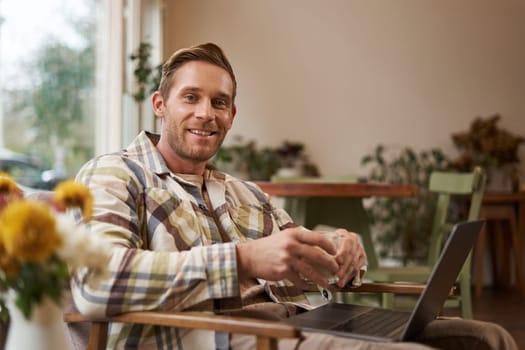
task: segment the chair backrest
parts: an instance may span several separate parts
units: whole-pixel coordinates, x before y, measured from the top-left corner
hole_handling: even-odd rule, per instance
[[[482,200],[485,188],[486,177],[481,168],[477,167],[470,173],[444,172],[433,172],[430,177],[429,184],[429,191],[437,194],[437,201],[430,240],[430,243],[427,264],[432,267],[437,261],[444,241],[456,222],[449,222],[449,209],[452,197],[457,197],[468,198],[469,202],[469,209],[467,217],[461,218],[460,221],[471,221],[479,219]]]

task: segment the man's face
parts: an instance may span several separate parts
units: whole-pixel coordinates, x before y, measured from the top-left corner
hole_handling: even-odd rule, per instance
[[[182,65],[174,74],[173,83],[165,100],[158,92],[153,97],[153,105],[156,115],[163,118],[161,140],[167,142],[170,149],[168,155],[162,154],[166,157],[172,158],[175,163],[201,164],[209,160],[218,150],[232,124],[235,113],[235,107],[233,103],[233,83],[231,78],[225,70],[208,62],[198,61],[192,61]]]

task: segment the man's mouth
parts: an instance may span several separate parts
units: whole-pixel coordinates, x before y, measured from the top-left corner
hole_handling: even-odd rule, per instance
[[[201,130],[193,129],[189,129],[189,132],[196,135],[201,136],[210,136],[216,133],[212,131]]]

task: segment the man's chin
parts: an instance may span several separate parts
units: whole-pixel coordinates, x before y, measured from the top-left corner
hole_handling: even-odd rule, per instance
[[[200,150],[199,151],[195,151],[190,153],[186,158],[194,162],[207,162],[215,155],[216,151],[212,151],[206,150],[207,151]]]
[[[187,160],[194,162],[206,162],[210,160],[217,152],[222,142],[218,144],[215,142],[210,142],[194,143],[186,142],[186,144],[180,144],[174,145],[180,147],[173,147],[179,155],[181,157]]]

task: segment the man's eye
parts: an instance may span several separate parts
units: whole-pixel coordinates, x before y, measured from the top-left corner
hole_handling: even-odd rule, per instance
[[[184,100],[188,101],[189,102],[193,102],[197,100],[195,99],[197,99],[195,95],[189,94],[187,94],[183,96]]]
[[[215,99],[213,102],[214,106],[218,107],[219,108],[223,108],[227,106],[227,104],[225,100],[221,99]]]

